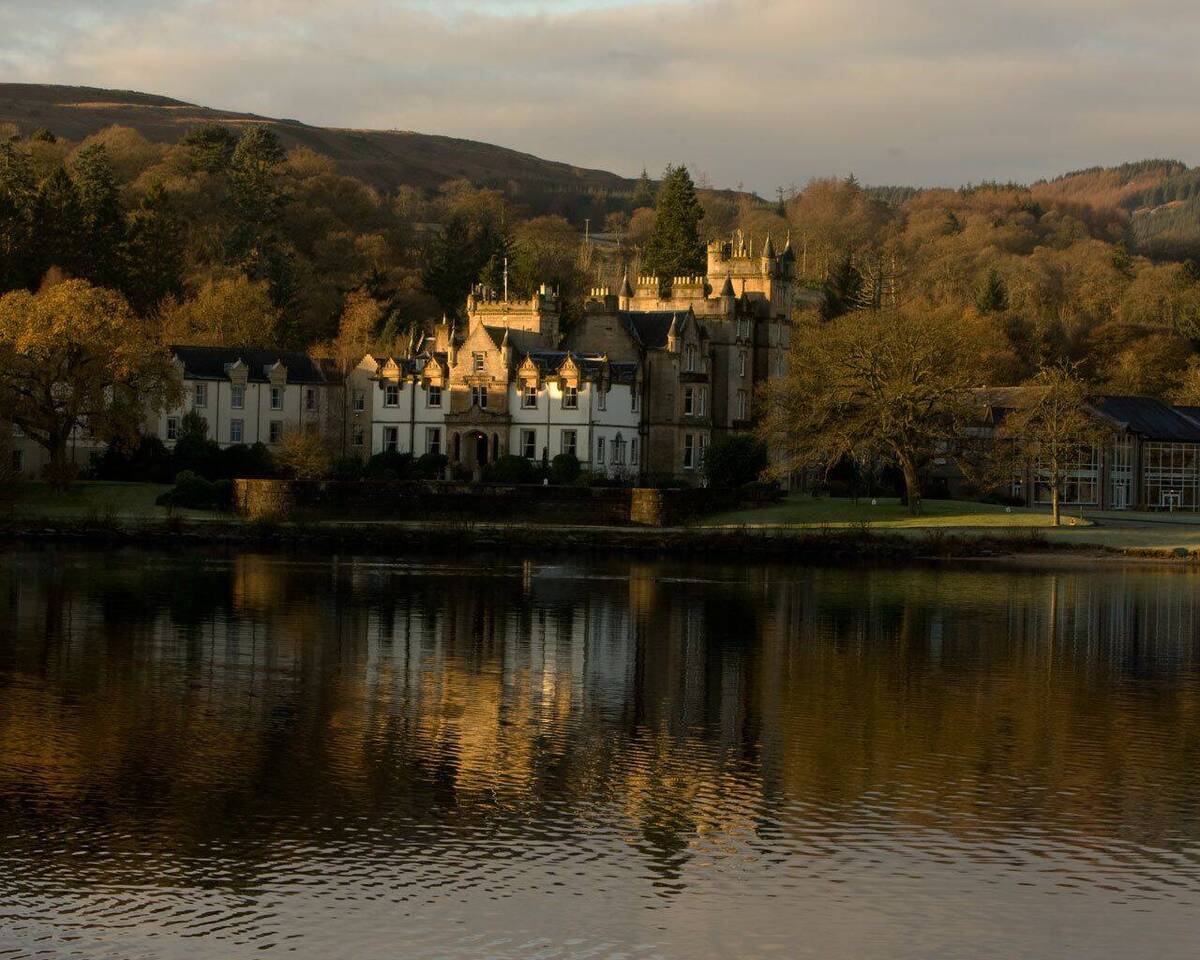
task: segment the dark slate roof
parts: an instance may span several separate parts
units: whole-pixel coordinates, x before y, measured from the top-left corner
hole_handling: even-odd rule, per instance
[[[519,330],[498,326],[484,325],[486,331],[498,349],[502,343],[506,332],[508,333],[509,343],[513,350],[519,354],[528,353],[545,349],[547,345],[542,335],[531,331]]]
[[[371,354],[371,357],[381,369],[393,361],[403,374],[413,374],[423,368],[428,355],[419,355],[413,358],[395,357],[388,355]]]
[[[1175,408],[1158,399],[1138,396],[1095,396],[1089,401],[1098,412],[1145,439],[1170,442],[1200,443],[1200,425]]]
[[[573,359],[585,378],[594,379],[600,376],[606,362],[603,355],[595,354],[579,354],[571,352],[553,351],[534,351],[526,355],[544,373],[557,373],[569,357]],[[609,362],[610,377],[613,382],[630,383],[634,381],[638,365],[630,362],[614,363]]]
[[[666,347],[669,330],[673,320],[679,328],[687,315],[687,311],[629,311],[620,313],[621,320],[638,344],[648,349],[660,349]]]
[[[1175,409],[1190,419],[1200,424],[1200,407],[1196,406],[1180,406],[1176,405]]]
[[[266,383],[269,379],[267,371],[278,362],[282,362],[287,371],[287,382],[291,384],[321,384],[338,380],[334,361],[326,359],[314,359],[303,352],[199,346],[171,346],[170,350],[184,366],[184,374],[187,379],[228,380],[230,367],[240,360],[248,367],[248,381]]]

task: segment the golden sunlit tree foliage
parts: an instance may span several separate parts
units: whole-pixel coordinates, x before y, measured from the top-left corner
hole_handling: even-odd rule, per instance
[[[206,281],[194,298],[181,301],[171,298],[165,302],[160,312],[163,339],[165,343],[238,347],[268,347],[274,344],[282,313],[272,302],[267,282],[250,280],[240,275],[234,277]]]
[[[0,297],[0,418],[9,420],[49,453],[49,480],[63,486],[72,478],[66,449],[74,431],[83,430],[102,440],[134,439],[145,416],[180,401],[180,387],[168,354],[153,339],[120,294],[92,286],[80,280],[49,283],[36,295],[22,289]]]
[[[816,469],[829,470],[845,458],[865,464],[887,462],[898,467],[904,478],[909,510],[913,515],[921,513],[921,467],[935,456],[951,453],[975,412],[969,391],[978,381],[978,349],[952,311],[858,310],[824,323],[813,320],[802,323],[793,331],[791,368],[786,376],[768,381],[766,414],[760,430],[777,458],[772,470],[780,475]]]

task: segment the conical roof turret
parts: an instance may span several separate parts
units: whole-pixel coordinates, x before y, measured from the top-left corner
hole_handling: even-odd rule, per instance
[[[761,254],[763,258],[770,259],[775,258],[775,252],[772,240],[768,233],[766,241]]]

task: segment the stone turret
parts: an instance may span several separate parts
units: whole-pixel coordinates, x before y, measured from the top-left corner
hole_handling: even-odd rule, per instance
[[[629,310],[635,294],[629,279],[627,268],[623,277],[622,282],[618,296],[618,306],[620,310],[625,311]]]

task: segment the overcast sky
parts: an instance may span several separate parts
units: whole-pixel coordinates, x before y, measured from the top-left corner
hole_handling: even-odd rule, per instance
[[[776,186],[849,171],[868,183],[952,184],[989,179],[1029,180],[1079,167],[1159,156],[1200,163],[1200,2],[1192,0],[438,0],[0,0],[0,80],[78,84],[142,90],[203,104],[333,126],[407,129],[466,137],[629,175],[683,161],[721,187],[743,184],[768,195]]]

